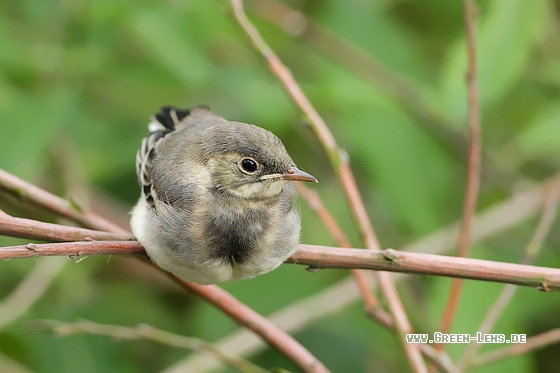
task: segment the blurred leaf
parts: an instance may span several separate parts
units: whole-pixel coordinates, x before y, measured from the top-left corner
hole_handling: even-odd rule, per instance
[[[453,162],[437,142],[404,113],[402,109],[386,100],[373,88],[362,81],[336,73],[336,67],[325,71],[331,71],[329,83],[323,83],[323,91],[328,92],[333,104],[343,112],[343,118],[330,124],[336,136],[341,138],[341,145],[349,152],[354,168],[359,170],[357,174],[366,184],[370,192],[379,195],[386,205],[386,212],[404,228],[415,235],[423,234],[431,231],[442,223],[443,218],[438,212],[448,204],[444,196],[451,196],[458,176]]]
[[[476,40],[477,65],[481,107],[487,107],[498,100],[511,89],[527,68],[527,63],[533,49],[547,27],[547,16],[549,9],[547,0],[494,0],[488,4],[488,10],[481,20]],[[465,81],[465,76],[467,69],[466,43],[462,34],[450,49],[442,68],[441,93],[441,100],[448,115],[455,120],[462,120],[466,117],[467,105]]]
[[[560,154],[560,106],[554,104],[545,111],[542,111],[533,121],[520,135],[518,141],[527,158],[532,159],[532,158],[548,154]]]
[[[32,172],[36,171],[47,145],[52,141],[55,134],[65,123],[73,109],[75,98],[70,89],[60,88],[59,90],[35,97],[12,91],[7,101],[0,109],[3,122],[7,124],[0,139],[0,167],[9,170],[17,169],[19,177],[31,179]],[[23,123],[19,126],[15,126],[14,123]]]
[[[368,1],[352,1],[342,2],[326,2],[319,7],[316,18],[333,32],[350,40],[370,53],[393,71],[412,76],[420,80],[427,77],[422,55],[415,40],[417,35],[409,29],[397,19],[392,17],[386,8],[386,4]]]
[[[140,12],[133,17],[131,25],[133,30],[143,44],[147,53],[151,55],[157,63],[161,64],[185,84],[204,81],[210,71],[208,61],[202,56],[200,52],[192,47],[193,44],[188,42],[190,36],[182,32],[176,27],[175,23],[170,23],[164,14],[152,12]]]

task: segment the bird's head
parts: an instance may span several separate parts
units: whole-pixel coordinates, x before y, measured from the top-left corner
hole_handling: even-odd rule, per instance
[[[229,122],[228,124],[211,127],[206,129],[200,139],[201,154],[210,174],[212,189],[223,191],[241,198],[250,199],[264,199],[277,196],[289,181],[298,181],[317,182],[315,177],[297,168],[280,139],[271,132],[262,128],[248,124],[236,122]]]

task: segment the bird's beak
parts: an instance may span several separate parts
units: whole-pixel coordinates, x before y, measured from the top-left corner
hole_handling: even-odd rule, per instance
[[[313,182],[317,183],[318,182],[316,178],[310,174],[298,169],[297,167],[293,167],[289,169],[283,174],[282,174],[280,178],[284,180],[298,181]]]

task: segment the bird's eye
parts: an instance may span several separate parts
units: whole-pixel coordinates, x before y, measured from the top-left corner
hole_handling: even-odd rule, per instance
[[[256,161],[250,158],[244,158],[240,161],[239,165],[242,171],[246,173],[253,173],[257,170],[258,166]]]

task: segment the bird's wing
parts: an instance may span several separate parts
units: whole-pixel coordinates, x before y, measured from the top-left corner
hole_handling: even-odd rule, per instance
[[[186,117],[190,115],[191,109],[179,109],[172,106],[164,106],[158,113],[152,116],[151,121],[148,126],[150,132],[143,138],[141,146],[137,152],[136,161],[136,173],[143,197],[151,208],[155,208],[155,204],[154,199],[157,198],[153,186],[152,172],[156,151],[156,144],[164,137],[175,130],[177,125]]]

